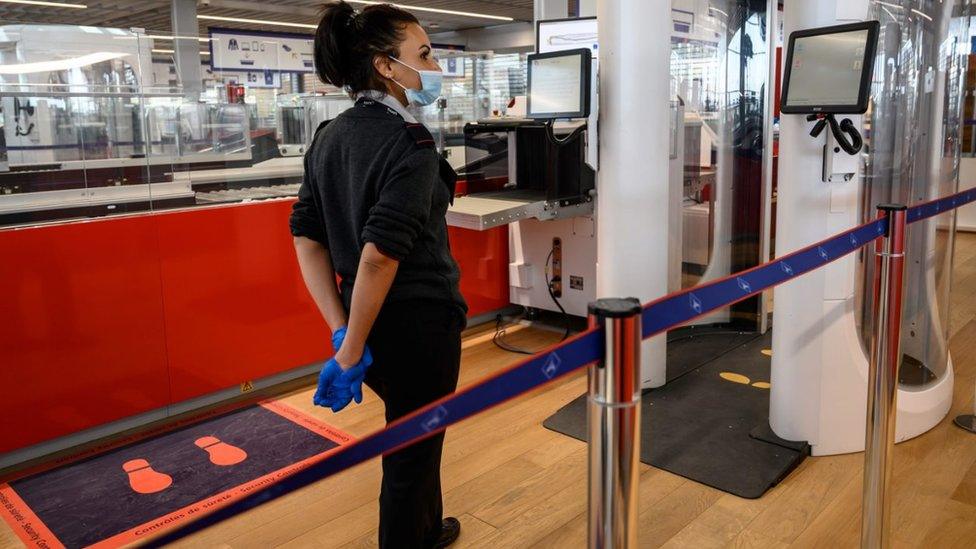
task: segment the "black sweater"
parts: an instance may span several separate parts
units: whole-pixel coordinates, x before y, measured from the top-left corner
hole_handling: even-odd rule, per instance
[[[390,303],[412,300],[431,300],[453,303],[466,313],[467,307],[458,287],[460,274],[449,248],[445,211],[453,198],[456,174],[437,153],[429,133],[422,125],[406,123],[395,111],[375,101],[361,98],[354,108],[345,111],[319,131],[305,157],[305,175],[290,220],[291,234],[320,242],[329,250],[333,265],[341,280],[340,289],[348,309],[362,250],[365,244],[371,242],[384,254],[401,262],[386,301]]]

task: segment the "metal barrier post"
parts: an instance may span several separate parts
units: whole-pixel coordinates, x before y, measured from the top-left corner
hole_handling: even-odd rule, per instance
[[[901,360],[900,338],[906,221],[906,207],[902,205],[878,205],[879,215],[889,217],[888,231],[876,249],[877,272],[875,292],[875,311],[868,381],[867,416],[863,491],[861,547],[867,549],[887,547],[890,510],[890,484],[897,404],[898,371]]]
[[[963,414],[956,417],[954,421],[957,426],[972,433],[976,434],[976,402],[974,402],[974,413],[968,414]]]
[[[589,367],[588,378],[589,384],[588,405],[589,503],[588,546],[592,549],[637,548],[637,495],[640,446],[640,399],[639,360],[641,337],[640,303],[637,299],[601,299],[589,305],[590,326],[602,326],[605,334],[604,359]]]

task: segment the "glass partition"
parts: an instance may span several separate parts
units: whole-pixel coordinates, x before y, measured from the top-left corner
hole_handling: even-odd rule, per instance
[[[690,0],[673,0],[672,7],[673,30],[671,56],[672,101],[683,106],[682,129],[672,128],[675,135],[682,136],[684,162],[673,162],[671,170],[682,170],[683,192],[681,208],[681,286],[688,288],[759,264],[762,220],[764,133],[766,110],[765,98],[769,73],[769,37],[767,3],[748,0],[715,0],[703,3]],[[754,327],[758,319],[758,302],[751,298],[722,312],[700,319],[701,323],[740,321]]]
[[[0,41],[6,45],[0,51],[0,108],[3,114],[3,146],[8,161],[0,175],[0,226],[117,214],[151,208],[151,180],[158,173],[173,170],[165,166],[172,156],[156,156],[154,146],[163,144],[148,139],[152,122],[146,116],[147,97],[157,95],[168,100],[181,96],[177,91],[152,89],[152,75],[143,71],[149,64],[151,38],[122,29],[27,24],[0,26]],[[175,201],[192,200],[192,193],[186,185],[159,190]]]
[[[0,25],[0,104],[3,126],[0,136],[0,227],[146,211],[155,211],[295,196],[303,176],[303,156],[320,122],[336,117],[354,104],[344,92],[317,85],[308,89],[314,77],[303,36],[225,30],[198,37],[179,37],[165,32],[59,25]],[[526,55],[438,51],[445,74],[444,94],[436,104],[414,111],[437,138],[440,151],[454,163],[463,163],[463,125],[505,111],[513,97],[525,94]],[[186,48],[201,48],[200,85],[182,83],[176,58],[187,59]]]
[[[324,122],[335,118],[344,111],[353,106],[353,102],[349,95],[341,92],[334,93],[307,95],[299,97],[303,112],[302,125],[306,143],[310,143],[318,127]]]
[[[965,73],[970,49],[970,4],[969,0],[921,4],[904,0],[894,0],[872,8],[871,16],[882,23],[866,135],[865,184],[861,200],[863,221],[876,217],[876,204],[896,202],[911,206],[953,193],[958,189]],[[949,294],[953,252],[955,210],[909,226],[906,244],[907,257],[902,334],[902,361],[899,378],[904,389],[921,389],[945,377],[948,367]],[[861,253],[858,267],[857,310],[864,348],[869,349],[874,307],[872,288],[876,267],[871,253]]]
[[[204,88],[190,91],[181,84],[175,61],[177,38],[165,33],[76,26],[19,24],[0,26],[0,111],[0,227],[290,196],[295,195],[302,178],[305,120],[302,113],[284,111],[301,80],[296,73],[281,73],[273,64],[258,71],[214,71],[206,64],[201,66]],[[263,38],[257,41],[274,60],[280,58],[281,43]],[[192,38],[193,44],[207,48],[208,37]],[[301,112],[304,103],[292,100]]]
[[[436,54],[445,74],[442,97],[432,105],[420,108],[410,107],[415,116],[430,129],[441,152],[457,167],[464,164],[464,125],[482,119],[505,114],[512,98],[526,95],[527,53],[496,54],[489,52],[471,52],[436,50]]]

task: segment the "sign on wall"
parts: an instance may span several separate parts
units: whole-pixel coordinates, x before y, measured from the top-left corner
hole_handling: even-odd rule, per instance
[[[214,70],[244,71],[257,73],[265,71],[282,72],[313,72],[313,36],[304,34],[274,33],[214,28],[210,28],[211,65]]]
[[[440,66],[445,77],[465,77],[465,67],[463,58],[455,56],[445,57],[438,60]]]
[[[267,70],[265,71],[229,72],[225,71],[221,71],[221,75],[225,83],[231,82],[255,88],[281,88],[280,72]]]
[[[537,21],[537,33],[536,52],[541,53],[555,52],[581,48],[590,48],[594,56],[598,55],[598,41],[597,20],[596,17]]]

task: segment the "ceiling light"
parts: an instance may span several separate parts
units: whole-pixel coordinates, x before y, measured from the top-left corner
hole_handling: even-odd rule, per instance
[[[41,6],[63,8],[85,9],[89,6],[82,4],[73,4],[57,2],[52,2],[37,0],[0,0],[0,3],[8,3],[17,4],[36,5]]]
[[[198,19],[231,22],[245,23],[249,24],[262,25],[279,26],[312,29],[316,29],[318,25],[299,23],[283,22],[230,17],[203,15],[197,15]]]
[[[472,12],[459,11],[402,4],[392,3],[395,7],[409,11],[418,11],[451,15],[505,21],[514,21],[513,17],[490,15]],[[371,5],[382,4],[383,2],[363,0],[347,0],[351,3]]]
[[[48,61],[16,64],[0,65],[0,74],[23,74],[67,70],[86,66],[113,59],[124,57],[131,55],[126,53],[108,52],[97,52],[73,58]]]
[[[515,20],[511,17],[492,15],[478,13],[426,7],[394,3],[393,6],[409,11],[416,11],[458,16],[477,18],[510,22]],[[198,19],[228,22],[234,22],[258,25],[263,25],[278,26],[309,29],[316,29],[318,25],[312,24],[285,22],[232,17],[217,16],[209,15],[197,15]],[[350,0],[350,3],[370,5],[382,4],[382,2],[363,0]]]
[[[928,20],[929,21],[933,21],[932,17],[916,9],[911,9],[910,11]]]

